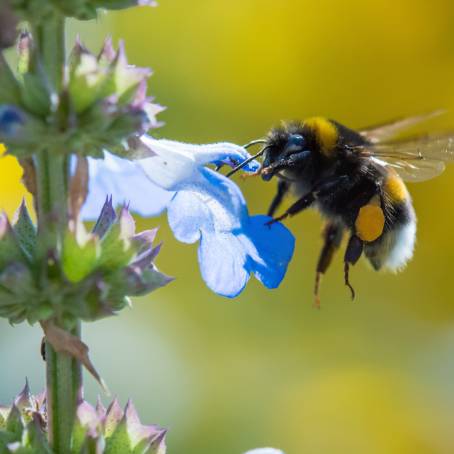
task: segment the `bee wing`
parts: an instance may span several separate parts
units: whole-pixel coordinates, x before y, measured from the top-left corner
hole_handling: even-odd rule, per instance
[[[435,177],[439,175],[444,171],[446,163],[454,162],[454,134],[442,136],[428,136],[423,138],[379,144],[361,147],[360,155],[371,158],[378,164],[394,168],[405,181],[415,182],[424,181]]]
[[[360,133],[365,139],[374,144],[382,142],[391,138],[401,131],[419,123],[440,115],[446,111],[443,110],[437,110],[432,112],[416,116],[396,119],[386,123],[366,128],[360,131]]]

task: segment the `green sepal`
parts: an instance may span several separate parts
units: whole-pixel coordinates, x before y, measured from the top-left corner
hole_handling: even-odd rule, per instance
[[[11,69],[2,55],[0,55],[0,104],[7,104],[16,105],[20,103],[20,87]]]
[[[40,415],[34,413],[31,421],[27,424],[23,441],[24,447],[19,449],[24,449],[24,451],[19,450],[14,452],[21,452],[33,454],[52,454],[52,451],[48,443],[42,428],[43,421],[41,419]]]
[[[68,92],[72,100],[73,107],[76,113],[80,113],[100,100],[105,98],[113,93],[109,86],[108,77],[104,68],[100,68],[98,60],[95,56],[87,51],[79,44],[74,48],[70,61],[70,75],[68,87]]]
[[[26,258],[17,238],[5,214],[0,214],[0,270],[12,262],[26,262]]]
[[[124,267],[131,261],[136,251],[134,245],[127,239],[122,237],[121,228],[119,224],[114,224],[105,235],[101,242],[101,250],[98,261],[98,267],[107,270],[115,270],[119,268]]]
[[[49,114],[51,107],[51,95],[47,81],[43,77],[43,75],[34,73],[27,73],[22,76],[21,95],[21,100],[24,107],[30,112],[38,116],[44,117]]]
[[[16,223],[13,228],[14,232],[19,243],[23,250],[30,259],[33,255],[36,247],[36,243],[37,233],[36,228],[30,216],[26,206],[25,201],[23,201],[19,209],[18,219]]]
[[[142,296],[166,285],[174,279],[162,273],[152,266],[142,270],[138,270],[131,266],[125,270],[125,271],[126,293],[132,296]]]
[[[69,231],[65,235],[63,243],[62,254],[62,264],[63,272],[70,282],[76,283],[81,281],[93,271],[96,266],[98,261],[99,247],[98,240],[94,237],[90,238],[82,245],[78,242],[75,234]]]
[[[21,413],[17,406],[13,405],[7,419],[6,424],[6,431],[10,433],[17,441],[21,439],[24,428],[24,426]]]
[[[132,454],[133,451],[132,448],[125,418],[123,418],[117,426],[111,436],[106,439],[106,445],[105,449],[104,454]]]

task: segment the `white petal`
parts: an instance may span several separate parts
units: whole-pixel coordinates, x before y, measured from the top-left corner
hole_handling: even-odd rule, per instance
[[[86,220],[93,220],[97,218],[105,200],[106,196],[112,196],[114,205],[129,204],[130,210],[144,216],[153,216],[158,215],[165,209],[175,193],[164,190],[151,182],[144,174],[142,169],[136,162],[121,158],[110,153],[104,151],[105,159],[98,159],[88,158],[89,164],[89,193],[88,198],[82,209],[82,218]]]
[[[240,146],[226,142],[203,145],[197,145],[162,139],[155,139],[149,136],[145,135],[140,138],[141,143],[149,153],[149,157],[140,159],[137,161],[143,169],[148,178],[156,184],[165,189],[174,191],[180,189],[180,185],[192,180],[198,168],[211,163],[219,163],[230,164],[232,167],[248,158],[250,156],[244,148]],[[256,161],[252,161],[244,170],[255,171],[260,166]]]
[[[166,190],[178,190],[178,185],[183,182],[190,181],[197,170],[197,166],[192,154],[186,151],[182,144],[170,141],[154,139],[148,136],[142,136],[141,141],[151,152],[151,157],[140,159],[136,161],[143,170],[146,176],[154,183]]]

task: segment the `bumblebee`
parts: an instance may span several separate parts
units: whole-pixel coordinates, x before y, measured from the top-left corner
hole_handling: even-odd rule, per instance
[[[327,221],[323,231],[323,246],[317,263],[314,293],[316,307],[320,305],[319,291],[321,278],[326,272],[345,234],[349,235],[344,257],[344,280],[354,300],[355,294],[349,278],[349,270],[363,254],[375,270],[385,269],[396,272],[402,269],[413,256],[416,234],[416,217],[411,198],[404,181],[418,182],[432,178],[443,172],[446,163],[454,160],[454,135],[425,136],[401,140],[393,140],[394,136],[402,130],[439,113],[435,112],[430,114],[398,120],[371,128],[355,131],[335,121],[320,117],[309,118],[303,122],[286,123],[272,130],[265,139],[252,142],[248,145],[264,144],[263,148],[250,159],[263,155],[263,163],[256,175],[261,175],[263,180],[269,181],[275,177],[278,181],[276,194],[270,205],[268,213],[272,218],[288,192],[292,192],[298,199],[282,215],[273,218],[269,224],[297,214],[310,207],[315,207]],[[242,163],[230,172],[229,177],[246,164]]]

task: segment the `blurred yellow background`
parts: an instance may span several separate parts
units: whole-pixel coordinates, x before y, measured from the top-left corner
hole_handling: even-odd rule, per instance
[[[228,301],[210,292],[201,281],[196,259],[196,247],[177,243],[168,230],[165,217],[140,222],[144,226],[161,225],[160,238],[166,241],[157,265],[178,280],[150,297],[136,300],[133,309],[84,328],[84,338],[90,345],[95,363],[122,404],[131,396],[144,420],[169,427],[169,452],[176,454],[238,454],[255,446],[274,445],[289,454],[355,454],[454,453],[454,266],[454,166],[436,180],[410,187],[419,218],[416,255],[405,272],[397,276],[372,272],[362,262],[353,269],[352,280],[359,296],[352,304],[342,278],[341,254],[323,282],[321,311],[312,309],[314,269],[321,243],[319,215],[310,211],[286,222],[297,238],[296,254],[281,288],[270,292],[252,280],[240,298]],[[157,133],[162,137],[195,142],[226,140],[242,143],[261,136],[277,121],[323,114],[354,128],[445,107],[449,113],[411,132],[454,129],[454,3],[450,0],[370,0],[319,1],[289,0],[163,0],[157,9],[138,9],[106,15],[95,24],[71,24],[71,37],[79,29],[85,41],[98,48],[105,33],[125,39],[130,61],[156,70],[149,87],[159,102],[169,107],[161,117],[168,124]],[[2,378],[0,401],[7,402],[27,375],[35,392],[43,386],[44,367],[39,356],[40,330],[23,326],[12,329],[1,320],[0,351]],[[19,202],[18,169],[4,159],[1,165],[1,205],[11,213]],[[240,182],[253,213],[264,213],[274,192],[274,183]],[[87,395],[93,401],[99,390],[88,376]]]

